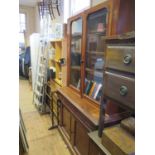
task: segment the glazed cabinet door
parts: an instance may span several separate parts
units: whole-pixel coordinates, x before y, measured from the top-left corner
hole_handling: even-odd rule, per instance
[[[79,91],[80,90],[81,72],[81,61],[82,41],[82,18],[80,17],[74,20],[69,23],[70,28],[69,43],[69,67],[68,65],[69,71],[69,84],[70,84]]]
[[[108,12],[107,8],[103,8],[93,13],[89,13],[87,16],[87,21],[86,28],[87,26],[86,41],[86,45],[85,62],[85,66],[84,93],[88,96],[94,100],[99,101],[101,96],[102,92],[101,92],[103,84],[103,74],[104,60],[104,56],[105,50],[104,52],[105,42],[105,37],[107,33],[108,16]]]

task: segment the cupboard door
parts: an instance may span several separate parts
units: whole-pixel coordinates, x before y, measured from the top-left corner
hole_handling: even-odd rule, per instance
[[[103,84],[103,77],[104,57],[104,53],[105,39],[107,28],[107,19],[108,21],[107,14],[107,10],[108,9],[104,8],[100,10],[88,15],[87,20],[87,41],[86,46],[85,63],[86,61],[85,68],[85,80],[84,91],[86,95],[95,100],[99,101],[101,96],[101,92]]]
[[[65,131],[65,133],[68,139],[70,139],[70,128],[71,116],[70,112],[63,106],[63,118],[62,116],[63,122],[63,127]]]
[[[78,121],[76,121],[75,130],[76,135],[75,136],[75,146],[78,151],[80,154],[81,155],[88,155],[89,149],[89,141],[88,132],[84,126]]]
[[[90,140],[89,154],[90,155],[107,155],[104,153],[103,152],[96,144],[93,144],[95,143]]]
[[[71,34],[70,51],[70,84],[72,85],[79,90],[80,90],[81,73],[81,47],[82,31],[82,18],[80,18],[76,20],[71,23]]]
[[[71,119],[71,137],[70,141],[72,145],[73,147],[75,143],[75,129],[76,121],[74,117],[73,116],[72,114]]]

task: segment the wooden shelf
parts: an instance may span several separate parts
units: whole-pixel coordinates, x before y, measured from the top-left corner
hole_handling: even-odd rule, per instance
[[[93,31],[94,32],[89,32],[88,35],[97,35],[104,36],[107,34],[105,32],[101,32]],[[105,37],[105,38],[106,38],[107,37]]]
[[[71,69],[76,70],[80,70],[82,68],[79,66],[72,66]]]
[[[59,60],[51,59],[50,60],[56,63],[59,63],[60,65],[60,61]]]
[[[52,67],[52,66],[55,67],[55,74],[56,72],[55,76],[57,76],[54,78],[59,79],[59,73],[62,72],[62,66],[59,60],[61,59],[63,54],[62,55],[63,50],[62,52],[63,44],[63,39],[56,39],[54,40],[50,40],[50,42],[52,45],[55,51],[54,57],[50,59],[49,60],[49,66]],[[56,80],[56,82],[61,85],[62,85],[62,84],[61,80]]]
[[[49,41],[53,43],[56,42],[62,42],[64,40],[62,39],[57,39],[53,40],[51,40]]]
[[[52,91],[53,92],[54,92],[58,90],[61,86],[62,85],[58,84],[54,79],[52,81],[51,79],[49,83]]]
[[[76,33],[71,35],[73,39],[74,38],[78,38],[82,37],[82,34],[80,33]]]
[[[93,54],[98,55],[103,55],[104,57],[105,53],[103,52],[90,52],[92,51],[88,52],[89,51],[85,52],[88,54],[92,54],[93,56]]]
[[[88,68],[85,69],[85,70],[90,73],[93,74],[95,73],[93,72],[96,72],[100,74],[101,73],[103,73],[103,70],[101,70],[101,71]]]
[[[54,79],[55,82],[61,86],[62,86],[62,80],[56,79]]]

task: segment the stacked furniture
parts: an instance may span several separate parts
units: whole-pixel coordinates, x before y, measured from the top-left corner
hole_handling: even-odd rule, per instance
[[[103,145],[100,137],[98,137],[98,127],[101,134],[104,127],[107,127],[118,124],[124,119],[134,115],[134,80],[133,65],[130,67],[124,67],[132,69],[130,71],[124,72],[124,70],[116,70],[111,73],[111,66],[120,66],[120,62],[117,58],[124,58],[123,51],[119,54],[119,52],[114,53],[120,55],[114,60],[112,60],[113,56],[107,54],[107,49],[115,44],[121,44],[123,47],[128,41],[128,37],[119,41],[114,42],[120,36],[129,32],[134,31],[134,0],[109,0],[105,2],[87,10],[75,16],[68,19],[68,25],[67,34],[68,38],[67,67],[67,86],[58,89],[58,95],[60,103],[60,119],[58,128],[67,144],[73,154],[84,155],[92,155],[111,154],[107,147]],[[116,92],[117,86],[122,96],[118,97]],[[130,58],[127,56],[124,61],[129,61]],[[129,92],[129,97],[126,91],[126,86]],[[135,51],[132,47],[131,51]],[[129,66],[133,63],[134,58],[131,63]],[[119,83],[122,87],[118,87]],[[120,71],[123,75],[120,76]],[[112,87],[111,83],[115,84]],[[130,83],[128,87],[128,82]]]
[[[135,137],[134,139],[135,125],[134,119],[135,111],[135,79],[134,81],[135,75],[135,38],[134,33],[128,33],[123,35],[119,35],[112,37],[107,38],[106,43],[106,48],[105,69],[104,73],[105,81],[105,86],[103,91],[103,95],[104,99],[102,100],[101,107],[100,115],[99,130],[91,133],[89,133],[91,140],[92,145],[98,145],[100,149],[107,149],[110,154],[123,155],[130,154],[134,154],[135,148]],[[109,99],[126,110],[130,113],[130,117],[122,121],[116,125],[104,128],[105,126],[106,111],[105,106]]]

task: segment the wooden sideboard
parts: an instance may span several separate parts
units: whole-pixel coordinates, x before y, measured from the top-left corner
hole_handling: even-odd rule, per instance
[[[59,129],[73,154],[75,154],[88,155],[89,151],[89,138],[88,134],[89,132],[97,129],[98,125],[99,113],[99,109],[95,104],[91,104],[89,101],[84,98],[82,98],[70,88],[68,87],[64,87],[59,89],[58,90],[58,95],[61,102],[60,107],[60,120]]]
[[[98,146],[94,143],[88,135],[89,133],[98,129],[99,123],[99,117],[100,109],[99,105],[92,103],[88,100],[85,98],[81,98],[80,95],[75,92],[72,88],[68,87],[63,87],[58,89],[57,93],[58,95],[60,108],[59,109],[59,127],[58,125],[59,130],[72,153],[72,154],[85,155],[92,155],[92,149],[96,152],[100,152],[104,155],[104,151],[103,153]],[[118,114],[108,115],[106,112],[105,118],[104,125],[107,126],[114,124],[115,124],[121,120],[122,118],[126,118],[130,114],[126,111]],[[97,155],[99,154],[95,154],[93,155]]]

